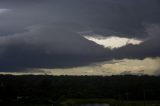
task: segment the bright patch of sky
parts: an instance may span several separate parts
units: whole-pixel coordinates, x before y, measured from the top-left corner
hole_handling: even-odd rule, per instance
[[[113,60],[101,63],[96,63],[88,66],[78,67],[62,69],[61,68],[57,69],[38,69],[28,72],[23,71],[19,72],[0,72],[0,74],[5,74],[22,75],[28,74],[37,75],[57,75],[55,76],[62,75],[97,75],[103,76],[118,75],[123,75],[127,74],[138,75],[144,75],[142,74],[149,75],[160,75],[160,57],[156,57],[158,58],[146,58],[142,60],[136,59],[129,59]]]
[[[160,61],[160,57],[156,57],[158,58],[146,58],[142,60],[136,59],[129,59],[113,60],[102,63],[99,63],[93,64],[89,66],[79,67],[64,69],[43,69],[46,71],[43,71],[51,75],[116,75],[125,74],[142,75],[144,74],[149,75],[155,75],[160,74],[160,65],[159,67]]]
[[[105,47],[106,48],[113,49],[123,47],[130,44],[135,45],[136,45],[140,44],[144,41],[132,38],[128,38],[115,36],[108,37],[96,36],[84,36],[84,38],[85,38],[96,43]]]

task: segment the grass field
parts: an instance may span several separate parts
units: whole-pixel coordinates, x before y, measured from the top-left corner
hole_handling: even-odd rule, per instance
[[[48,105],[44,104],[0,104],[0,106],[54,106],[51,104],[46,104]]]
[[[98,104],[96,103],[101,104],[109,104],[111,106],[160,106],[160,101],[144,101],[146,102],[142,101],[124,101],[109,99],[68,99],[64,101],[61,103],[63,106],[75,106],[83,104]]]
[[[60,100],[58,104],[51,104],[53,103],[47,104],[0,104],[0,106],[78,106],[88,104],[107,104],[111,106],[160,106],[160,101],[144,101],[146,102],[142,101],[124,101],[120,100],[108,99],[101,99],[95,98],[97,99],[68,99],[61,101]]]

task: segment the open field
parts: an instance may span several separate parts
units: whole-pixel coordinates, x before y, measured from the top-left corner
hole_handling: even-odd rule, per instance
[[[120,100],[108,99],[68,99],[62,102],[62,104],[64,106],[75,106],[85,104],[83,105],[88,104],[109,104],[111,106],[160,106],[160,101],[124,101]]]
[[[160,106],[160,101],[144,101],[146,102],[142,101],[124,101],[120,100],[108,99],[100,99],[94,98],[96,99],[67,99],[63,101],[59,101],[59,103],[57,104],[51,104],[53,103],[47,104],[20,104],[22,103],[18,104],[20,103],[13,104],[15,103],[11,104],[0,104],[2,106],[12,106],[10,105],[17,106],[86,106],[84,105],[89,106],[93,106],[91,105],[98,106],[102,106],[100,105],[104,106],[104,104],[106,104],[110,106]]]
[[[112,106],[157,106],[160,102],[155,100],[160,100],[160,86],[159,84],[160,80],[160,76],[133,76],[129,75],[123,76],[36,76],[30,75],[24,76],[0,75],[0,102],[0,106],[5,106],[9,103],[11,103],[7,106],[15,105],[13,106],[52,106],[50,105],[59,106],[73,106],[81,104],[104,103],[109,104]],[[69,99],[73,97],[75,99]],[[5,105],[1,105],[1,104],[5,104]],[[96,98],[98,99],[91,99]]]

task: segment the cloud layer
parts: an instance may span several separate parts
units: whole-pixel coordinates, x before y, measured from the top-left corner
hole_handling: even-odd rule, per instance
[[[7,0],[1,0],[0,3],[0,72],[1,71],[15,71],[24,70],[32,68],[65,68],[88,65],[96,62],[100,62],[114,59],[133,58],[141,59],[148,57],[160,57],[160,48],[159,43],[160,37],[160,4],[159,0],[120,0],[122,1],[114,0],[47,0],[13,0],[15,1]],[[97,44],[91,41],[86,39],[80,34],[82,32],[89,32],[106,37],[109,37],[113,35],[119,37],[139,39],[147,39],[146,41],[138,45],[129,45],[115,50],[111,50]],[[1,14],[5,12],[7,10],[6,14]]]

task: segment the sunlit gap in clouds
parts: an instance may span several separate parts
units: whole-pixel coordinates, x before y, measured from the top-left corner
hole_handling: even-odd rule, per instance
[[[8,74],[15,75],[52,75],[56,76],[63,75],[75,75],[73,76],[87,75],[91,76],[96,75],[104,76],[119,75],[156,75],[154,76],[160,75],[159,68],[160,70],[159,62],[160,64],[160,57],[153,58],[149,57],[142,59],[119,59],[115,60],[115,59],[108,61],[97,63],[92,64],[87,66],[76,67],[68,68],[54,68],[50,69],[44,68],[34,69],[30,69],[30,71],[29,72],[24,70],[23,72],[23,70],[19,72],[0,72],[0,74],[4,74],[4,75]]]
[[[92,36],[88,35],[90,36],[86,35],[84,35],[84,39],[85,38],[96,43],[105,47],[106,48],[108,48],[112,50],[113,49],[114,49],[118,48],[123,47],[130,44],[134,45],[138,45],[142,43],[144,41],[142,40],[141,40],[133,38],[120,37],[116,36],[105,37],[100,35]]]

